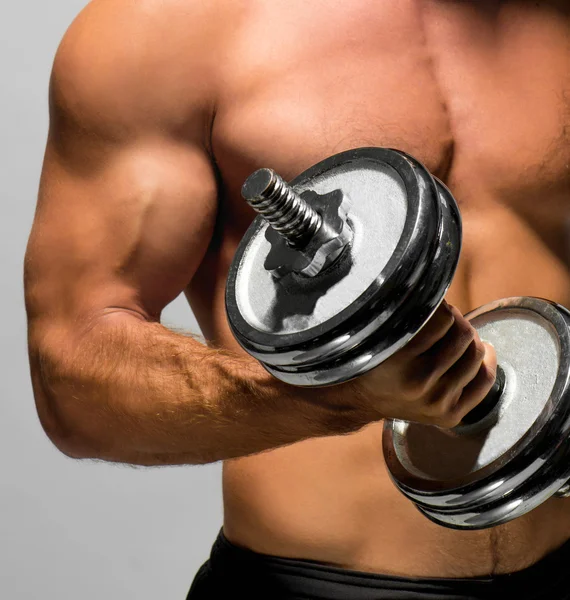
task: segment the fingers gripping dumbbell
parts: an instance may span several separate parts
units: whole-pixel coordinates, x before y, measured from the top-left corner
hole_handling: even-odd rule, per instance
[[[347,381],[376,367],[406,345],[420,331],[441,304],[455,272],[461,248],[461,221],[458,207],[449,190],[412,157],[404,153],[382,148],[363,148],[337,154],[308,169],[289,184],[268,168],[256,172],[244,183],[243,196],[259,213],[240,244],[229,272],[226,295],[228,321],[238,342],[276,377],[295,386],[323,386]],[[528,512],[553,495],[564,495],[570,475],[570,404],[568,400],[570,341],[570,313],[560,305],[536,298],[508,298],[483,306],[467,315],[481,338],[494,345],[498,360],[497,378],[488,396],[455,427],[448,429],[397,420],[385,421],[382,447],[393,482],[429,519],[451,528],[476,529],[504,523]]]

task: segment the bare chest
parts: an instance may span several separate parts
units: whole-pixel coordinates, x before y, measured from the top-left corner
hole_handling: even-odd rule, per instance
[[[418,0],[329,2],[274,1],[250,2],[222,61],[220,95],[212,133],[212,146],[223,185],[221,229],[222,250],[205,263],[198,280],[211,283],[213,303],[195,297],[194,308],[203,306],[201,326],[208,337],[235,348],[223,316],[223,281],[235,248],[253,215],[240,197],[241,184],[253,170],[267,165],[289,179],[331,154],[359,146],[390,146],[409,152],[450,185],[462,208],[465,255],[480,254],[456,286],[485,290],[484,295],[459,304],[464,307],[507,295],[539,295],[570,303],[570,280],[560,260],[570,199],[570,20],[563,3]],[[534,547],[529,541],[536,531],[525,521],[502,535],[507,540],[519,539],[524,551],[505,541],[505,547],[491,549],[485,534],[470,547],[456,532],[435,531],[398,497],[385,476],[377,449],[378,431],[374,431],[372,444],[365,435],[307,442],[225,465],[225,523],[237,541],[278,554],[287,546],[292,554],[328,561],[337,549],[340,563],[350,540],[363,544],[361,532],[366,529],[372,563],[379,571],[407,572],[401,556],[410,556],[409,572],[452,575],[445,564],[413,550],[438,543],[441,555],[453,555],[461,573],[475,574],[472,555],[483,552],[486,563],[508,571],[534,561],[568,530],[541,517],[544,536]],[[389,545],[372,543],[386,534],[387,523],[394,523]],[[333,520],[336,524],[338,549],[325,533]],[[318,547],[300,547],[299,539],[319,539]],[[385,552],[396,540],[401,544],[401,552]],[[451,302],[470,295],[459,289]],[[248,515],[248,527],[239,528],[244,514]],[[270,522],[274,537],[266,534]]]
[[[556,213],[570,190],[570,12],[551,3],[400,1],[396,3],[359,0],[353,3],[293,2],[254,2],[230,45],[222,72],[223,88],[215,120],[212,142],[229,201],[228,208],[238,226],[246,225],[252,216],[239,200],[239,187],[250,172],[260,166],[271,166],[288,179],[330,154],[359,146],[375,145],[400,148],[414,155],[451,186],[463,205],[478,205],[482,197],[502,201],[520,212],[532,212],[540,195]]]

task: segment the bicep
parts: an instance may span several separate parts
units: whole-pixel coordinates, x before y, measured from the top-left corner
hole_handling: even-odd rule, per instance
[[[35,329],[41,323],[61,325],[82,323],[112,307],[135,311],[147,319],[157,320],[163,308],[187,286],[204,255],[212,235],[217,207],[216,178],[206,145],[212,111],[213,88],[209,68],[212,52],[203,51],[201,27],[183,37],[171,35],[167,43],[157,44],[162,21],[131,3],[92,2],[66,34],[55,59],[50,88],[50,128],[37,208],[25,261],[25,293],[30,325]],[[177,68],[181,55],[185,57],[184,78]]]
[[[210,242],[216,215],[216,181],[207,153],[195,145],[154,136],[142,137],[121,147],[109,146],[98,159],[97,168],[78,168],[49,143],[45,159],[39,200],[26,259],[26,283],[29,315],[76,323],[83,321],[110,308],[131,310],[157,321],[163,308],[187,286],[200,263]],[[75,153],[73,163],[79,160]]]

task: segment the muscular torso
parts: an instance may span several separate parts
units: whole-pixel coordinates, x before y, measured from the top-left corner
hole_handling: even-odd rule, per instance
[[[236,32],[227,41],[219,63],[220,92],[210,141],[223,187],[217,235],[187,294],[207,340],[240,351],[226,324],[224,305],[225,277],[235,249],[253,216],[238,193],[245,178],[258,167],[273,167],[287,180],[331,154],[359,146],[388,146],[411,153],[448,184],[460,204],[464,228],[464,249],[448,300],[465,312],[487,301],[514,295],[539,295],[570,306],[567,229],[570,223],[570,8],[567,2],[417,0],[328,2],[250,0],[231,10]],[[225,534],[235,543],[263,553],[309,559],[353,569],[404,575],[456,577],[515,571],[533,563],[570,537],[570,509],[567,501],[554,499],[517,521],[489,530],[468,533],[445,529],[426,520],[392,485],[385,469],[381,447],[382,423],[375,423],[352,435],[310,440],[223,464]]]

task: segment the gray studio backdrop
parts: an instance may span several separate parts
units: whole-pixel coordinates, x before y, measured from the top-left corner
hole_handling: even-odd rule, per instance
[[[0,312],[3,320],[0,329],[0,600],[132,600],[184,600],[198,566],[205,560],[222,521],[221,465],[150,468],[137,468],[69,459],[54,448],[41,429],[35,410],[28,371],[22,276],[22,261],[33,216],[48,125],[47,89],[51,65],[58,43],[77,13],[87,4],[87,0],[1,0],[0,5],[0,192]],[[199,333],[198,327],[184,299],[178,298],[165,312],[163,323]]]

